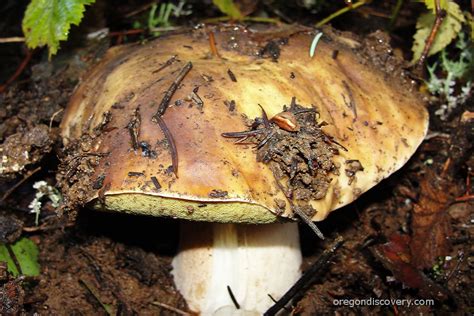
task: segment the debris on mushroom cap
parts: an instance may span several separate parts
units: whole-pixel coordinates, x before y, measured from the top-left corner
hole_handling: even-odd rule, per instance
[[[243,146],[221,136],[221,133],[250,130],[252,122],[258,125],[263,108],[270,119],[288,108],[293,97],[297,105],[314,111],[314,125],[343,149],[329,159],[335,167],[328,174],[325,194],[317,195],[309,186],[307,205],[316,211],[311,218],[316,221],[324,219],[330,211],[347,204],[398,169],[408,160],[422,140],[427,130],[428,115],[420,99],[406,88],[400,78],[392,78],[365,59],[346,43],[355,43],[333,34],[321,36],[314,58],[309,57],[308,51],[314,37],[314,31],[295,26],[259,31],[234,26],[199,29],[187,33],[165,36],[142,46],[134,45],[112,48],[77,89],[66,111],[62,125],[62,135],[70,150],[69,161],[75,160],[76,168],[86,169],[88,176],[77,176],[72,180],[64,175],[77,174],[72,164],[63,168],[62,181],[81,197],[68,196],[70,203],[97,200],[97,205],[113,210],[219,222],[274,222],[280,216],[293,216],[286,196],[276,182],[270,166],[256,160],[257,150],[250,145]],[[208,32],[213,32],[219,56],[210,54]],[[289,117],[277,116],[282,132]],[[269,55],[265,50],[269,42],[278,53]],[[160,112],[163,102],[169,102],[168,108]],[[81,139],[88,139],[88,146],[83,147]],[[281,180],[284,186],[289,181],[285,175]],[[221,203],[227,203],[227,208],[220,208]],[[177,155],[171,155],[174,145]],[[178,165],[177,174],[172,173]]]

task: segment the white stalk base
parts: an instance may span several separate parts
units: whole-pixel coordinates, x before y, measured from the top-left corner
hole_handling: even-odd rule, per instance
[[[203,315],[257,315],[261,314],[274,304],[269,295],[277,300],[297,281],[301,274],[300,269],[302,259],[299,242],[298,227],[296,223],[281,223],[258,225],[201,223],[183,223],[181,230],[180,251],[172,261],[174,279],[176,286],[187,302],[190,309]],[[240,308],[236,308],[226,287],[229,286]]]

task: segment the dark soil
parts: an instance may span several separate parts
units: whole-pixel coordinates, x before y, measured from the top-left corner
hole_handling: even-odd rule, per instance
[[[99,214],[83,211],[73,227],[64,231],[56,230],[43,234],[44,239],[40,239],[42,265],[53,269],[47,269],[42,275],[37,289],[41,293],[47,293],[46,300],[41,302],[41,306],[50,314],[107,314],[100,304],[107,304],[111,306],[113,314],[139,315],[156,314],[160,312],[160,307],[152,304],[158,302],[185,309],[185,303],[175,289],[169,273],[176,239],[176,225],[168,221],[162,221],[148,218],[121,216],[116,218],[115,214]],[[120,231],[127,233],[120,237]]]
[[[67,173],[81,165],[85,173],[97,157],[84,156],[87,141],[76,145],[75,150],[65,152],[57,132],[63,111],[82,73],[101,56],[109,44],[143,40],[151,34],[126,35],[120,32],[98,43],[88,43],[81,35],[100,26],[109,26],[112,32],[129,30],[133,21],[146,20],[147,9],[131,16],[126,15],[147,6],[147,1],[98,1],[81,27],[73,30],[71,41],[48,63],[46,50],[35,50],[29,64],[20,76],[0,94],[0,153],[2,157],[0,191],[0,243],[12,244],[24,235],[38,244],[41,273],[38,277],[14,277],[7,272],[5,264],[0,264],[0,315],[39,314],[79,315],[114,314],[121,315],[176,314],[172,309],[187,310],[185,302],[175,290],[170,273],[170,263],[177,247],[178,224],[172,220],[95,212],[72,205],[73,211],[56,210],[49,201],[43,204],[38,227],[28,207],[36,193],[32,186],[36,181],[44,180],[55,186],[57,176],[67,178],[60,190],[74,190],[74,180],[86,175]],[[293,313],[305,315],[324,314],[472,314],[474,297],[473,195],[473,104],[472,97],[445,122],[433,117],[429,135],[407,165],[353,203],[333,213],[318,225],[328,239],[321,241],[306,225],[300,225],[304,260],[303,271],[307,270],[339,234],[345,241],[307,289],[299,292],[294,299]],[[271,123],[273,134],[258,150],[260,161],[275,161],[276,173],[292,180],[287,188],[302,204],[306,198],[324,194],[326,177],[335,172],[355,173],[363,167],[354,160],[343,166],[333,166],[330,157],[342,149],[328,138],[320,142],[308,141],[312,150],[317,148],[320,170],[312,171],[308,159],[313,153],[304,149],[308,143],[291,144],[295,154],[287,160],[277,154],[279,149],[288,147],[292,133]],[[377,1],[335,20],[333,25],[340,30],[350,30],[372,42],[381,52],[373,51],[372,59],[389,73],[395,72],[412,83],[419,76],[412,76],[389,56],[395,54],[408,57],[420,5],[406,2],[390,36],[379,32],[372,36],[367,35],[387,26],[395,1]],[[243,11],[310,25],[341,8],[341,3],[327,1],[308,10],[299,1],[258,1],[257,5],[239,1]],[[1,37],[20,36],[20,23],[26,3],[6,0],[0,7],[9,23],[0,22]],[[392,304],[381,306],[335,306],[334,299],[368,299],[434,299],[435,306],[404,306]],[[6,82],[22,59],[24,50],[16,44],[0,44],[2,60],[1,83]],[[206,1],[187,1],[193,5],[192,14],[173,20],[174,25],[187,25],[221,15]],[[309,112],[295,115],[302,131],[307,118],[316,113]],[[272,44],[263,53],[277,59],[278,46]],[[309,192],[302,190],[308,186],[307,173],[318,179]],[[429,109],[432,113],[439,105],[435,99]],[[299,108],[295,105],[287,110],[295,114]],[[264,126],[261,120],[254,129]]]

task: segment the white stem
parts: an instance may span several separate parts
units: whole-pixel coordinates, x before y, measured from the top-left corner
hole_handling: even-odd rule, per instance
[[[300,276],[300,267],[302,259],[299,242],[298,228],[296,223],[280,223],[260,225],[228,224],[196,223],[184,223],[181,228],[180,252],[173,260],[173,274],[176,286],[186,300],[190,309],[203,315],[242,315],[261,314],[274,304],[269,295],[278,300],[297,280]],[[240,306],[238,311],[229,294],[227,287],[228,285]]]

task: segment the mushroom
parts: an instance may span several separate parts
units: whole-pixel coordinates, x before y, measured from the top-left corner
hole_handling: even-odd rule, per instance
[[[296,219],[301,216],[309,222],[323,220],[332,211],[349,203],[406,163],[426,135],[428,120],[427,112],[418,97],[403,80],[379,69],[362,55],[357,41],[327,31],[314,49],[315,31],[297,26],[285,26],[259,31],[237,26],[221,26],[165,36],[143,45],[113,47],[77,88],[65,113],[61,128],[68,155],[64,160],[60,181],[68,204],[73,205],[88,203],[101,210],[183,219],[179,252],[173,260],[173,274],[176,285],[191,309],[204,315],[261,313],[274,303],[268,295],[277,300],[299,278],[301,257]]]

